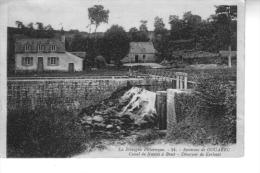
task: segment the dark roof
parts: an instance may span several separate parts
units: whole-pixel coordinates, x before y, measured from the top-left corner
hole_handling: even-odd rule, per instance
[[[44,50],[41,52],[56,52],[58,53],[65,52],[65,44],[60,40],[56,38],[20,38],[22,39],[17,38],[15,42],[15,53],[26,53],[24,52],[34,53],[38,52],[38,45],[42,45],[44,46]],[[29,51],[25,51],[25,45],[29,45],[30,46],[30,50]],[[56,50],[55,51],[51,51],[51,46],[54,45],[56,46]]]
[[[85,58],[86,56],[86,52],[70,52],[70,53],[82,58]]]
[[[152,42],[130,42],[130,52],[128,53],[141,53],[139,54],[152,53],[150,54],[156,53],[156,51],[154,47]]]

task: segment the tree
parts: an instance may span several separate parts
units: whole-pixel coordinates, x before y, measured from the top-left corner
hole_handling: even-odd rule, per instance
[[[237,31],[237,20],[236,22],[237,16],[237,6],[233,5],[232,6],[224,5],[218,5],[220,6],[215,6],[216,8],[215,14],[216,12],[216,14],[213,21],[215,21],[215,25],[217,29],[217,34],[216,34],[219,39],[218,38],[220,44],[224,46],[224,49],[228,49],[231,52],[232,48],[232,44],[234,45],[232,49],[236,49],[236,45],[237,35],[236,37]],[[228,63],[231,68],[231,53],[228,59]]]
[[[182,32],[183,26],[183,22],[180,18],[179,20],[179,16],[175,15],[170,15],[169,18],[169,23],[171,26],[171,39],[174,40],[182,39]]]
[[[101,23],[108,23],[109,14],[109,10],[105,10],[104,7],[105,6],[99,5],[94,5],[93,7],[89,8],[88,9],[88,16],[90,20],[90,25],[95,25],[95,34],[96,32],[96,31],[98,27]]]
[[[51,25],[49,24],[43,28],[45,29],[43,30],[49,31],[53,31],[53,29]]]
[[[37,29],[40,30],[44,30],[44,28],[43,23],[39,22],[37,22],[36,25],[37,25]]]
[[[216,6],[215,16],[213,16],[212,15],[214,24],[217,29],[217,31],[216,35],[218,39],[220,45],[224,45],[223,46],[222,48],[227,49],[232,43],[232,37],[235,37],[235,41],[236,39],[236,33],[237,27],[236,29],[237,21],[236,22],[237,14],[237,6],[233,6],[221,5],[220,6]]]
[[[197,35],[197,30],[202,21],[201,17],[198,15],[194,15],[190,12],[192,11],[189,11],[183,14],[183,19],[182,19],[183,21],[182,36],[183,39],[193,39],[195,40],[195,44],[197,45],[198,39],[199,39]]]
[[[33,30],[34,28],[34,24],[35,23],[31,22],[27,25],[28,28]]]
[[[118,67],[121,63],[121,61],[120,60],[126,56],[128,54],[129,50],[129,40],[127,34],[123,28],[123,27],[117,25],[113,25],[112,27],[105,32],[103,40],[101,52],[104,57],[109,61],[110,59],[113,60]]]
[[[183,18],[184,22],[195,27],[196,26],[202,22],[200,21],[202,21],[200,16],[198,15],[194,15],[190,12],[192,11],[189,11],[183,14]]]
[[[138,30],[136,27],[132,27],[134,28],[130,28],[129,33],[129,40],[135,42],[145,42],[149,41],[148,34],[147,32],[139,31]]]
[[[24,25],[23,22],[19,21],[16,21],[15,24],[16,24],[18,28],[22,29],[26,27]]]
[[[155,16],[154,22],[154,26],[155,30],[154,28],[155,33],[159,33],[164,30],[165,30],[165,25],[162,18],[161,18],[157,16],[156,18]]]
[[[147,23],[148,23],[147,20],[141,20],[141,22],[140,20],[141,24],[139,28],[140,31],[144,32],[148,32]]]
[[[129,29],[129,38],[131,41],[135,41],[138,40],[138,29],[135,27],[133,27]]]
[[[161,61],[164,59],[165,59],[169,58],[170,54],[169,41],[170,41],[168,36],[168,32],[166,28],[165,29],[165,24],[163,23],[163,19],[157,16],[154,20],[154,25],[155,29],[154,30],[155,38],[153,42],[154,42],[155,49],[158,51],[158,55],[157,56],[160,62]]]

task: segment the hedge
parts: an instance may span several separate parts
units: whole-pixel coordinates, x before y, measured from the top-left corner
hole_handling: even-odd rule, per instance
[[[215,144],[221,144],[236,143],[236,88],[234,84],[224,77],[220,77],[212,76],[212,77],[201,79],[198,84],[194,92],[190,94],[186,93],[180,93],[176,95],[175,100],[175,104],[177,123],[174,128],[174,129],[168,137],[169,140],[185,141],[190,142],[196,144],[208,143]]]

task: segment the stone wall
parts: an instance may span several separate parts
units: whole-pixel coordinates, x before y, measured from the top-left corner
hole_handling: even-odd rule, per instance
[[[73,108],[81,108],[96,104],[102,100],[109,97],[117,88],[127,85],[127,81],[134,84],[142,84],[143,80],[137,79],[128,79],[130,80],[122,79],[49,79],[47,80],[10,80],[7,82],[8,88],[8,110],[21,109],[33,109],[37,106],[41,106],[50,104],[53,105],[64,105]]]
[[[163,78],[124,78],[120,79],[114,78],[106,79],[26,79],[20,80],[18,79],[8,80],[7,84],[8,86],[8,110],[21,109],[33,109],[38,106],[50,105],[61,106],[65,106],[71,109],[78,109],[86,107],[92,105],[94,105],[107,98],[115,91],[120,87],[125,86],[129,83],[133,85],[145,88],[152,91],[163,90],[167,88],[172,87],[172,81],[167,80]]]

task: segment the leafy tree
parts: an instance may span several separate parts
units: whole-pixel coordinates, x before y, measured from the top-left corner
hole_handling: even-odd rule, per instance
[[[220,48],[221,47],[223,49],[227,49],[229,46],[230,48],[233,42],[233,49],[236,49],[236,40],[237,20],[236,22],[237,16],[237,6],[219,5],[221,6],[216,6],[216,10],[215,13],[217,13],[213,16],[212,17],[214,24],[217,30],[216,37]]]
[[[121,63],[120,60],[126,56],[128,54],[129,50],[129,39],[127,35],[127,34],[123,28],[123,27],[116,25],[114,25],[106,31],[104,35],[102,47],[101,52],[104,57],[109,61],[110,59],[113,60],[118,67]]]
[[[144,42],[149,41],[148,34],[148,32],[138,31],[139,30],[135,27],[131,28],[130,27],[129,34],[129,40],[135,42]]]
[[[22,29],[26,27],[24,25],[23,22],[19,21],[16,21],[15,24],[16,24],[18,28]]]
[[[44,30],[44,28],[43,23],[39,22],[37,22],[36,25],[37,25],[37,29],[40,30]]]
[[[138,29],[135,27],[133,27],[129,29],[129,38],[131,41],[135,41],[138,40]]]
[[[183,22],[180,18],[179,20],[179,16],[175,15],[170,15],[169,18],[169,23],[171,27],[171,39],[174,40],[182,39],[182,34]]]
[[[183,23],[184,23],[182,31],[182,38],[185,39],[194,39],[196,43],[197,46],[198,39],[199,39],[197,35],[197,30],[202,21],[200,16],[198,15],[194,15],[190,12],[192,11],[187,11],[189,12],[184,13],[183,18]]]
[[[27,25],[28,28],[33,30],[34,28],[34,24],[35,23],[31,22]]]
[[[54,30],[50,24],[46,26],[45,25],[44,30],[50,31],[53,31]]]
[[[170,48],[168,32],[163,21],[163,19],[157,16],[154,20],[154,25],[155,29],[154,30],[155,38],[153,42],[154,42],[155,49],[158,51],[157,57],[159,58],[158,61],[162,61],[164,59],[168,59],[170,55]]]
[[[86,47],[86,42],[85,38],[81,35],[80,34],[76,34],[73,38],[71,44],[71,51],[85,51]]]
[[[154,28],[155,33],[159,33],[164,30],[165,30],[165,25],[162,18],[161,18],[157,16],[156,18],[155,16],[154,22],[154,26],[155,30]]]
[[[141,20],[141,22],[140,20],[141,24],[139,28],[140,31],[144,32],[148,32],[147,23],[148,23],[147,20]]]
[[[187,11],[189,12],[184,13],[183,18],[184,22],[195,27],[196,26],[201,23],[202,19],[201,21],[201,16],[197,15],[194,15],[190,12],[192,11]]]
[[[95,34],[98,27],[101,23],[108,23],[109,14],[109,10],[105,10],[104,7],[105,6],[100,5],[94,5],[93,7],[89,8],[88,9],[88,16],[90,20],[90,24],[93,25],[95,25]]]

